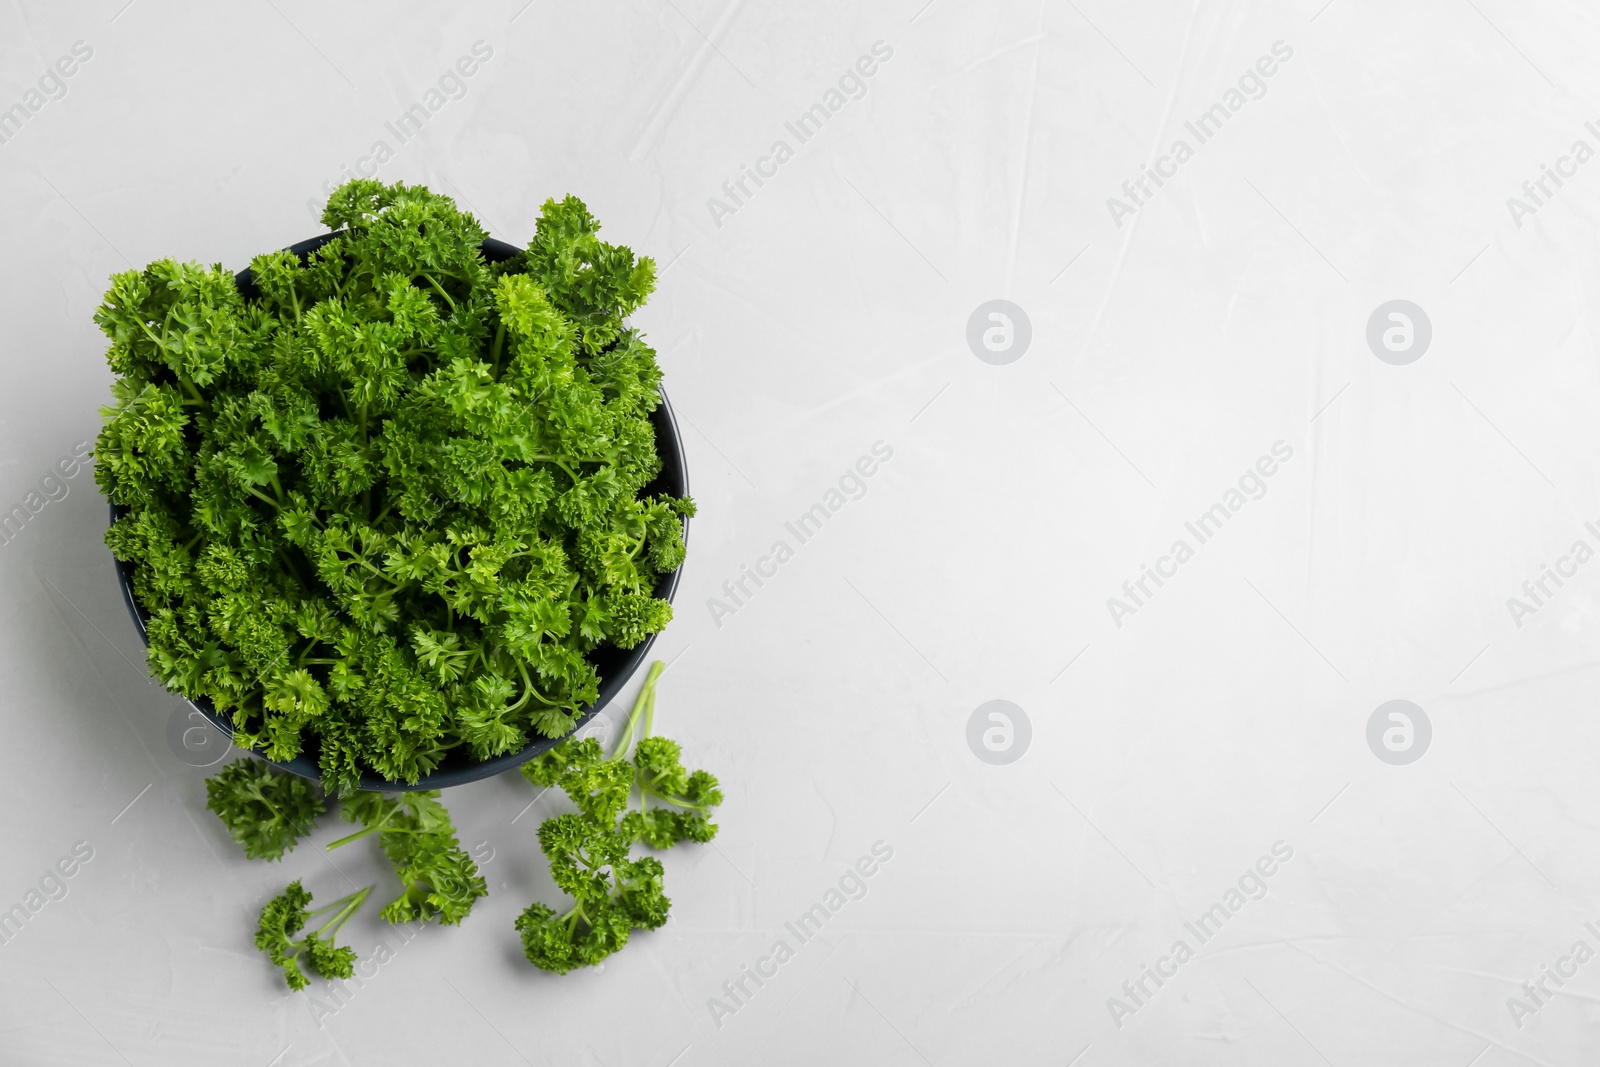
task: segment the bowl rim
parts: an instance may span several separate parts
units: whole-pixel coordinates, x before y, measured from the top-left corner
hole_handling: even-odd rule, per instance
[[[421,776],[415,784],[388,780],[364,769],[358,787],[364,791],[393,792],[443,789],[483,780],[510,771],[579,732],[618,695],[644,663],[659,633],[652,633],[631,650],[616,649],[624,658],[614,671],[601,677],[597,700],[581,711],[570,733],[560,738],[537,738],[522,749],[484,760],[443,767]],[[688,469],[679,427],[664,388],[659,388],[660,403],[650,415],[663,468],[651,485],[666,482],[660,490],[677,497],[689,497]],[[112,556],[125,604],[147,648],[147,614],[137,601],[131,584],[131,565]],[[239,749],[251,757],[298,776],[321,782],[316,760],[305,751],[290,761],[274,761],[254,750]],[[196,710],[232,744],[233,732],[230,719],[218,712],[207,696],[193,699],[174,693]],[[504,262],[523,250],[491,237],[481,243],[488,262]],[[683,571],[683,564],[659,578],[654,596],[672,603]],[[340,230],[303,240],[285,249],[304,259],[313,251],[342,234]],[[235,275],[236,286],[247,299],[257,292],[249,266]],[[689,516],[680,516],[684,545],[688,546]],[[108,500],[113,523],[125,508]]]

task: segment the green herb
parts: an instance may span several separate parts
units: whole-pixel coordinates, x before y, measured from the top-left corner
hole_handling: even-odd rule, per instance
[[[232,763],[206,781],[207,807],[219,817],[231,836],[243,846],[247,858],[277,860],[303,836],[325,809],[323,798],[314,783],[292,775],[277,772],[264,762],[253,759],[243,759]]]
[[[627,859],[630,842],[626,835],[572,813],[544,821],[539,832],[540,847],[549,859],[552,877],[557,887],[575,899],[575,905],[562,915],[543,903],[533,902],[515,921],[528,960],[541,969],[563,975],[575,967],[595,965],[627,944],[632,928],[655,929],[665,922],[671,901],[662,892],[663,867],[656,858]]]
[[[342,817],[364,828],[326,846],[331,850],[374,834],[405,891],[382,909],[381,915],[392,924],[438,918],[441,923],[457,924],[469,913],[475,899],[487,895],[487,885],[470,857],[460,846],[448,813],[438,799],[439,791],[392,794],[358,791],[340,802]],[[260,760],[238,760],[207,780],[208,808],[215,812],[251,859],[278,859],[312,828],[313,821],[325,811],[325,802],[315,783],[275,769]]]
[[[659,578],[683,562],[681,517],[693,513],[692,501],[643,493],[662,468],[649,415],[661,400],[655,352],[624,321],[654,289],[654,263],[597,238],[598,225],[577,198],[546,202],[528,249],[502,265],[485,263],[479,222],[427,188],[356,180],[335,191],[322,218],[339,234],[305,260],[277,251],[252,261],[257,296],[245,299],[223,268],[162,261],[115,276],[95,319],[111,340],[108,360],[117,377],[95,452],[97,482],[123,513],[105,536],[117,558],[132,563],[133,592],[148,614],[150,669],[167,687],[231,715],[236,743],[279,761],[314,752],[327,791],[349,796],[365,771],[414,784],[458,748],[479,761],[569,733],[580,710],[597,699],[599,679],[589,655],[603,645],[630,649],[668,623],[671,606],[653,595]]]
[[[329,979],[351,977],[356,956],[353,948],[333,944],[338,931],[361,906],[370,892],[369,886],[315,911],[306,911],[313,896],[296,880],[288,885],[283,893],[269,901],[261,910],[255,941],[257,948],[267,953],[270,960],[281,968],[290,990],[302,990],[310,983],[301,966],[302,957],[314,973]],[[298,939],[293,936],[307,926],[311,919],[331,912],[330,918]]]
[[[438,801],[438,790],[388,795],[363,791],[341,801],[341,813],[346,820],[365,827],[326,846],[331,850],[376,832],[395,873],[405,887],[401,895],[384,906],[380,914],[392,924],[436,918],[443,924],[458,924],[466,917],[476,899],[487,895],[487,885],[470,856],[460,846],[447,811]]]
[[[662,850],[684,840],[709,842],[717,831],[708,814],[723,800],[716,778],[704,771],[688,772],[681,763],[678,743],[651,736],[657,680],[665,665],[654,662],[630,713],[626,728],[610,759],[596,738],[568,739],[523,766],[523,775],[536,785],[562,788],[579,811],[545,820],[537,834],[556,886],[576,901],[564,914],[536,901],[515,920],[528,960],[538,967],[561,975],[576,967],[594,965],[625,946],[633,929],[657,929],[665,922],[671,905],[662,888],[663,866],[653,857],[631,858],[631,846],[637,842]],[[626,751],[643,714],[640,740],[630,762]],[[640,806],[629,806],[637,789]]]

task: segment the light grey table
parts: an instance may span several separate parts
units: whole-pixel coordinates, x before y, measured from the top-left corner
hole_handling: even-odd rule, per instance
[[[23,1],[0,10],[0,510],[23,509],[0,549],[0,659],[4,665],[0,910],[22,908],[0,952],[0,1064],[202,1065],[1156,1064],[1579,1065],[1600,1050],[1600,799],[1594,787],[1600,606],[1596,346],[1600,24],[1586,4],[1490,0],[987,4],[966,0],[789,5],[723,0],[435,5]],[[425,183],[467,205],[497,237],[523,243],[545,197],[580,194],[616,239],[657,258],[661,287],[637,319],[657,347],[685,434],[700,514],[664,657],[659,722],[727,787],[718,839],[666,857],[672,921],[599,969],[556,979],[523,962],[511,920],[532,899],[555,903],[533,832],[560,805],[511,775],[446,794],[492,888],[465,925],[401,939],[370,910],[348,928],[370,975],[347,990],[289,994],[249,941],[255,909],[295,875],[319,893],[388,877],[373,854],[316,858],[334,823],[279,865],[248,863],[203,806],[204,765],[231,756],[189,734],[184,704],[150,684],[102,542],[106,508],[73,453],[94,437],[110,378],[91,316],[110,273],[166,256],[230,265],[313,234],[323,189],[355,172]]]

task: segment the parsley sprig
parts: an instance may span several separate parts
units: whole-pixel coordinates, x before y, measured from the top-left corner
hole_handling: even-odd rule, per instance
[[[528,959],[538,968],[563,975],[576,967],[596,965],[626,945],[633,929],[657,929],[666,922],[671,902],[663,890],[664,867],[655,856],[631,857],[632,846],[639,841],[654,849],[666,849],[683,840],[709,842],[718,830],[708,817],[723,798],[716,778],[703,770],[689,772],[682,766],[680,745],[665,738],[651,737],[657,682],[665,664],[654,662],[631,710],[624,731],[609,759],[597,738],[568,739],[523,766],[524,777],[537,786],[562,789],[578,810],[544,820],[537,835],[556,887],[575,900],[563,914],[540,901],[529,905],[515,921]],[[628,751],[636,727],[641,737],[630,761]]]
[[[392,924],[437,918],[442,924],[455,925],[467,916],[475,900],[488,894],[487,885],[470,856],[461,848],[448,814],[438,800],[439,791],[386,794],[359,792],[341,802],[341,813],[347,821],[363,824],[364,828],[327,845],[330,851],[377,832],[381,847],[405,890],[382,908],[381,916]]]
[[[290,989],[299,991],[310,984],[301,966],[302,958],[314,973],[325,978],[350,978],[357,955],[352,947],[335,945],[334,940],[340,929],[359,909],[371,891],[370,887],[359,890],[323,908],[307,911],[313,895],[297,880],[288,885],[283,893],[269,901],[260,912],[255,943],[282,971]],[[307,927],[311,919],[324,914],[330,915],[319,927],[307,930],[299,939],[293,936]]]

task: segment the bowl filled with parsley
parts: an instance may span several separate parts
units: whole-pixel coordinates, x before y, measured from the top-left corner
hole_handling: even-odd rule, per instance
[[[107,536],[132,616],[146,639],[151,673],[252,753],[338,793],[440,788],[488,777],[527,761],[580,727],[624,687],[669,619],[692,512],[682,447],[653,350],[626,320],[654,291],[654,262],[598,238],[598,224],[576,197],[547,201],[526,248],[491,240],[472,216],[424,187],[356,180],[334,192],[322,219],[332,232],[254,259],[242,274],[166,260],[116,275],[94,319],[108,336],[114,395],[95,449],[96,479],[112,506]]]

